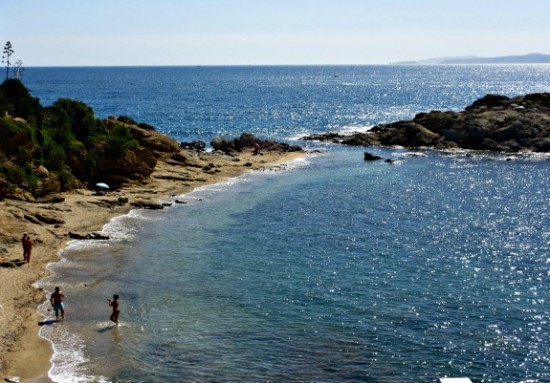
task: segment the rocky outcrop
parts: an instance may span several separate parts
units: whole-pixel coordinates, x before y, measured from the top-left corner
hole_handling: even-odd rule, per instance
[[[260,139],[250,133],[243,133],[240,137],[232,140],[220,137],[215,138],[211,141],[211,145],[214,150],[219,150],[230,155],[233,152],[241,152],[247,149],[254,150],[259,153],[263,151],[292,152],[302,151],[302,148],[298,146],[293,146],[283,143],[267,140]]]
[[[367,161],[374,161],[382,159],[382,157],[375,154],[369,153],[370,152],[365,152],[364,155],[364,160]]]
[[[68,234],[69,238],[73,239],[82,240],[108,240],[111,238],[108,236],[98,232],[82,233],[73,232],[69,232]]]
[[[140,148],[129,150],[123,158],[102,157],[97,160],[98,175],[102,175],[102,181],[115,188],[119,185],[132,181],[137,182],[145,182],[153,172],[157,163],[157,159],[154,153],[146,148],[140,146]]]
[[[435,111],[417,114],[411,121],[401,121],[375,126],[369,132],[346,135],[331,132],[325,134],[308,136],[303,139],[320,140],[358,146],[400,146],[412,148],[425,147],[440,149],[459,148],[481,150],[516,152],[520,151],[543,152],[550,152],[550,93],[539,93],[511,98],[500,95],[488,95],[476,101],[461,112],[445,111]]]

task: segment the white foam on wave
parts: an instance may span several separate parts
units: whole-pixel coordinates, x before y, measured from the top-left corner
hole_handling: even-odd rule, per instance
[[[312,134],[320,133],[321,134],[331,132],[346,136],[350,136],[356,133],[366,133],[370,131],[375,125],[370,124],[368,125],[348,125],[337,127],[331,127],[329,126],[326,132],[319,132],[303,131],[287,138],[291,141],[302,141],[306,137]],[[316,142],[319,143],[323,142]]]
[[[110,382],[107,378],[100,376],[91,376],[80,370],[79,366],[87,361],[84,355],[85,342],[75,334],[68,333],[62,325],[54,327],[50,326],[43,326],[39,332],[39,336],[51,342],[54,353],[51,359],[52,365],[49,372],[49,377],[52,381],[65,383]],[[50,281],[56,277],[55,268],[68,266],[71,262],[67,256],[72,251],[84,251],[96,249],[111,246],[114,241],[129,241],[134,239],[137,229],[131,221],[151,218],[145,214],[143,209],[134,209],[126,214],[113,218],[105,225],[99,233],[109,236],[110,240],[68,240],[66,247],[58,251],[59,259],[48,264],[49,276],[33,283],[36,288],[43,288],[47,298],[52,291],[46,291]],[[51,316],[50,304],[47,300],[38,306],[38,310],[44,318]]]
[[[110,381],[107,378],[102,376],[92,376],[83,372],[79,367],[88,361],[84,354],[85,343],[81,338],[74,334],[61,330],[58,335],[62,336],[63,342],[53,342],[54,354],[51,360],[52,366],[49,371],[48,376],[52,381],[62,383],[86,383],[91,382],[106,383]]]
[[[276,165],[269,166],[259,170],[255,170],[251,172],[216,183],[198,187],[187,193],[176,196],[171,198],[170,201],[179,200],[191,204],[201,203],[204,197],[208,196],[209,194],[222,192],[239,184],[247,181],[252,177],[259,176],[266,173],[270,174],[293,170],[308,165],[310,162],[310,158],[315,154],[308,154],[308,155],[294,159],[290,161]]]
[[[55,326],[55,330],[48,326],[44,326],[39,333],[41,337],[50,341],[54,351],[51,361],[52,366],[49,372],[49,377],[52,381],[66,383],[108,382],[109,380],[102,376],[91,376],[82,371],[80,366],[88,361],[84,355],[85,342],[75,334],[68,333],[62,326]],[[70,240],[65,248],[59,251],[59,259],[55,262],[50,263],[47,267],[50,271],[50,276],[36,282],[34,286],[43,288],[49,286],[49,281],[55,277],[55,267],[64,266],[71,262],[66,255],[70,252],[110,246],[115,241],[130,241],[134,239],[138,229],[134,220],[148,220],[161,219],[160,215],[152,213],[143,209],[133,209],[129,213],[111,219],[99,233],[109,236],[110,240]],[[250,178],[264,174],[274,174],[305,166],[310,163],[309,155],[280,164],[253,171],[240,176],[231,178],[219,183],[202,186],[195,189],[191,192],[171,198],[172,202],[176,198],[191,204],[201,203],[205,197],[212,193],[217,194],[244,182],[248,182]],[[50,306],[49,301],[45,301],[37,308],[45,318],[53,314],[48,310]],[[111,322],[99,323],[100,328],[108,326]],[[48,297],[50,292],[44,291]],[[56,331],[55,335],[52,330]]]

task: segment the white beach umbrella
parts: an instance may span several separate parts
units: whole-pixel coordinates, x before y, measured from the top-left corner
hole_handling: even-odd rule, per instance
[[[101,189],[109,189],[109,186],[105,183],[96,183],[96,187],[100,188]]]

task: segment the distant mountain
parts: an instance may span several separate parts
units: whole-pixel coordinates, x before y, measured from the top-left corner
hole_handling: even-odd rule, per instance
[[[426,65],[449,64],[527,64],[550,63],[550,55],[537,53],[529,53],[531,54],[493,57],[465,56],[457,57],[434,58],[415,61],[404,61],[393,63],[399,65]]]
[[[495,57],[479,57],[466,59],[462,58],[454,58],[442,61],[441,64],[529,64],[546,63],[550,63],[550,55],[543,54],[537,53],[530,53],[532,54],[520,55],[505,56]]]

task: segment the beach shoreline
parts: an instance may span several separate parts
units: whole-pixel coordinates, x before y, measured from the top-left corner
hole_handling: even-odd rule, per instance
[[[115,217],[121,216],[142,205],[156,206],[161,200],[188,193],[199,187],[224,181],[252,171],[284,169],[283,165],[306,155],[304,151],[291,152],[269,151],[257,154],[250,150],[234,155],[227,155],[214,152],[197,153],[198,163],[205,163],[205,168],[186,166],[161,159],[147,183],[127,185],[116,191],[101,194],[88,190],[77,190],[63,193],[51,199],[40,202],[9,200],[0,201],[0,286],[0,377],[6,381],[33,382],[45,383],[51,381],[48,376],[53,350],[51,343],[39,335],[40,322],[54,317],[43,318],[38,311],[38,305],[47,299],[45,290],[35,287],[35,283],[49,275],[48,264],[58,261],[60,251],[64,249],[71,238],[68,233],[86,235],[98,232]],[[30,263],[23,263],[20,238],[25,232],[29,234],[34,244]]]

